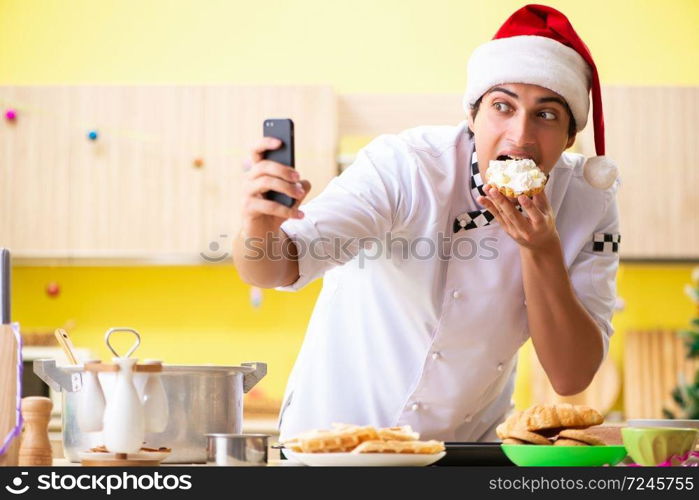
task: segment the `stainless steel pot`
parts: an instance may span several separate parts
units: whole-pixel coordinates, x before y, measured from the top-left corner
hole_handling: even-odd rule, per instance
[[[207,456],[207,464],[213,464],[221,466],[263,466],[267,465],[268,459],[268,445],[269,435],[261,434],[228,434],[215,433],[211,434],[207,434],[208,441]]]
[[[267,365],[261,362],[251,362],[236,366],[209,366],[163,365],[161,377],[169,405],[169,419],[167,427],[163,433],[147,433],[144,446],[155,448],[164,447],[172,448],[172,453],[163,461],[167,463],[205,463],[207,458],[207,433],[241,434],[243,424],[243,396],[266,375]],[[34,360],[34,372],[55,390],[62,392],[62,428],[64,455],[72,462],[80,462],[78,452],[87,450],[101,444],[101,433],[85,433],[79,429],[77,419],[79,396],[82,385],[83,365],[67,366],[56,366],[55,360]],[[100,373],[100,381],[108,399],[111,385],[114,381],[114,373]],[[146,379],[144,374],[134,374],[134,384],[141,395]]]

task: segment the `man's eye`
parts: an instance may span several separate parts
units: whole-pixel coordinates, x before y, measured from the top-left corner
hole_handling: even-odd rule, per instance
[[[546,120],[554,120],[557,118],[556,117],[555,113],[547,111],[544,111],[539,113],[539,115],[543,117]]]
[[[493,107],[498,111],[502,112],[506,112],[510,110],[511,109],[509,105],[503,102],[495,102],[494,104],[493,102]]]

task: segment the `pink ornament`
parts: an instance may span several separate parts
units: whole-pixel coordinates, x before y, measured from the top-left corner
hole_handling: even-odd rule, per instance
[[[46,288],[46,292],[48,296],[53,298],[57,297],[60,293],[60,287],[58,283],[54,282],[51,282],[47,284]]]
[[[5,112],[5,116],[6,120],[11,121],[15,121],[17,116],[17,112],[13,109],[9,109]]]

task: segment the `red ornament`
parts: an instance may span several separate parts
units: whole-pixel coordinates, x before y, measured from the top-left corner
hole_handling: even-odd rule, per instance
[[[5,116],[6,120],[11,121],[11,122],[16,120],[17,116],[17,114],[16,110],[12,109],[8,109],[5,113]]]
[[[60,293],[60,287],[58,283],[54,282],[51,282],[47,284],[46,289],[46,293],[48,296],[53,298],[57,297]]]

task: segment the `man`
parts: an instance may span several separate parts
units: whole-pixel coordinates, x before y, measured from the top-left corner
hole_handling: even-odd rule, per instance
[[[267,139],[253,153],[254,166],[247,175],[241,235],[234,245],[234,259],[242,279],[254,285],[295,291],[322,275],[325,279],[300,353],[290,377],[280,417],[280,440],[337,422],[383,426],[410,424],[423,438],[456,441],[495,441],[494,428],[511,411],[517,349],[531,336],[535,350],[555,390],[565,396],[587,388],[608,350],[618,262],[618,231],[615,168],[608,160],[564,153],[587,122],[591,87],[597,152],[604,154],[603,127],[598,75],[589,52],[563,14],[545,6],[529,5],[514,13],[491,41],[476,49],[469,60],[465,106],[469,120],[455,127],[421,127],[377,138],[359,153],[356,161],[300,212],[261,198],[271,188],[302,201],[311,186],[291,169],[262,160],[262,152],[279,146]],[[530,199],[524,196],[511,201],[484,183],[490,161],[503,156],[532,159],[549,177],[544,191]],[[262,243],[267,253],[259,258]]]

